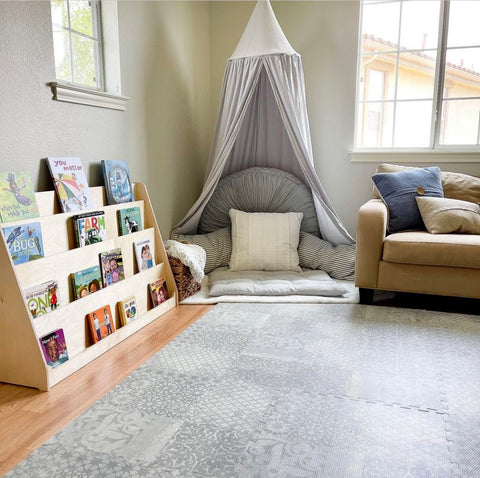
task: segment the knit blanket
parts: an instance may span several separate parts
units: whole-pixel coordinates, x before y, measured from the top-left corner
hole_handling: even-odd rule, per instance
[[[204,276],[204,270],[206,262],[206,251],[201,247],[194,244],[187,244],[174,240],[167,240],[164,244],[168,256],[170,257],[179,259],[185,266],[189,267],[191,273],[194,280],[200,283]]]

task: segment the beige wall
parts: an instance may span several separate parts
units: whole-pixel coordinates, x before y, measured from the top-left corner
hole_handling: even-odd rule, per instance
[[[32,173],[36,190],[48,190],[53,188],[43,157],[49,156],[80,156],[86,169],[89,185],[103,185],[100,166],[100,159],[127,159],[133,180],[147,183],[162,234],[168,236],[172,225],[183,217],[200,192],[211,135],[208,120],[210,109],[209,36],[209,4],[202,2],[119,2],[119,22],[123,93],[131,97],[125,112],[53,101],[46,83],[55,79],[49,2],[0,2],[0,111],[0,169],[25,169]]]
[[[122,1],[118,2],[123,91],[131,98],[126,112],[55,102],[45,84],[54,79],[54,69],[49,7],[49,2],[0,2],[0,113],[0,169],[21,168],[32,172],[38,190],[52,189],[46,166],[40,159],[49,156],[80,156],[87,168],[90,185],[102,185],[99,163],[103,158],[126,159],[129,163],[133,179],[147,183],[163,236],[168,236],[172,225],[183,217],[200,193],[215,120],[225,64],[239,39],[254,6],[254,2],[232,1],[196,2]],[[294,48],[302,55],[305,72],[307,98],[316,170],[337,212],[351,233],[355,233],[358,207],[369,198],[371,190],[370,177],[376,167],[376,163],[352,163],[348,153],[353,146],[356,60],[359,2],[333,0],[329,1],[289,1],[271,2],[279,21]],[[444,163],[441,168],[480,175],[479,164]]]
[[[210,145],[211,132],[208,119],[210,111],[209,4],[205,2],[131,2],[119,1],[120,44],[123,86],[126,93],[131,96],[126,117],[128,141],[128,162],[137,157],[137,174],[148,186],[162,234],[167,238],[173,225],[182,218],[200,194]]]

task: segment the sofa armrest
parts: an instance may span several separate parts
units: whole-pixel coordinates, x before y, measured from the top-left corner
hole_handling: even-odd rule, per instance
[[[379,199],[371,199],[360,208],[358,218],[356,245],[356,258],[355,283],[357,287],[366,288],[377,288],[378,269],[379,263],[382,258],[384,239],[385,241],[388,216],[388,211],[386,205]]]

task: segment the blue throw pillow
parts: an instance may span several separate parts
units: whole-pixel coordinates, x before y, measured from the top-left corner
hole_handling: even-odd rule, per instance
[[[428,167],[402,171],[391,173],[378,173],[373,175],[372,178],[383,200],[387,205],[389,212],[388,230],[392,233],[404,230],[417,229],[424,229],[425,227],[415,199],[418,196],[443,197],[443,190],[441,182],[441,170],[437,167]]]

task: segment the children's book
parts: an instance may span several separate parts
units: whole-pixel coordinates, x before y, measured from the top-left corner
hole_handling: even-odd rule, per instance
[[[96,265],[80,271],[72,273],[71,276],[72,287],[74,299],[78,299],[97,291],[102,288],[102,276],[99,265]]]
[[[124,235],[139,231],[143,229],[142,225],[141,212],[140,207],[136,206],[133,207],[121,209],[117,211],[119,230],[120,235]]]
[[[42,239],[41,226],[39,222],[33,222],[15,226],[5,226],[2,229],[13,263],[18,264],[38,259],[44,256],[43,242]]]
[[[29,288],[24,291],[28,309],[32,318],[34,319],[51,311],[54,310],[60,306],[58,291],[58,282],[55,280],[50,280]]]
[[[116,204],[134,201],[134,196],[133,189],[130,177],[129,167],[127,162],[123,160],[102,160],[101,162],[105,186],[105,190],[107,199],[107,204]]]
[[[103,211],[97,211],[76,215],[72,217],[74,227],[75,237],[77,247],[81,247],[92,244],[104,241],[107,239],[106,232],[106,228],[105,215]]]
[[[63,329],[59,329],[44,336],[39,339],[46,363],[51,367],[54,368],[67,361],[68,359],[68,353],[65,339]]]
[[[101,252],[99,255],[102,272],[102,278],[104,287],[109,286],[122,280],[125,278],[122,254],[120,248],[110,250]]]
[[[145,239],[145,240],[134,242],[134,245],[137,262],[138,267],[138,271],[143,271],[148,269],[154,266],[155,262],[152,241],[149,239]]]
[[[114,321],[109,304],[102,307],[88,314],[87,315],[87,322],[88,322],[92,340],[93,340],[94,344],[107,336],[111,334],[115,331]]]
[[[78,211],[92,209],[95,207],[88,185],[84,169],[79,157],[48,157],[47,162],[54,185],[59,203],[63,212]]]
[[[148,284],[148,287],[150,294],[153,306],[155,307],[159,305],[163,302],[167,300],[169,297],[168,291],[165,279],[161,278],[152,282]]]
[[[7,222],[38,217],[39,214],[35,198],[34,190],[30,172],[26,171],[8,172],[0,172],[0,222]]]
[[[122,326],[126,325],[128,323],[133,320],[137,317],[137,307],[135,297],[132,296],[126,299],[122,300],[117,303]]]

